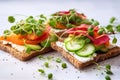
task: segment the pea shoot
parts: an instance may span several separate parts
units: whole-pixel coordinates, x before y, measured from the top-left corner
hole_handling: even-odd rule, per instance
[[[61,67],[62,65],[62,68],[67,68],[67,64],[66,63],[62,63]]]
[[[93,30],[94,29],[90,26],[88,29],[88,31],[89,35],[93,36],[94,35]]]
[[[13,16],[9,16],[8,19],[8,20],[10,23],[14,23],[15,22],[15,18]]]
[[[60,58],[56,58],[56,61],[57,63],[61,63],[62,60]]]
[[[99,22],[98,21],[94,21],[92,25],[97,26],[99,25]]]
[[[11,31],[9,30],[5,30],[4,33],[4,35],[10,35],[11,33]]]
[[[106,75],[105,78],[105,80],[111,80],[110,76]]]
[[[116,44],[117,43],[117,39],[114,35],[114,37],[112,41],[113,44]]]
[[[112,75],[114,73],[112,73],[110,64],[108,64],[105,66],[106,72],[105,70],[106,74]]]
[[[99,33],[100,35],[104,33],[105,31],[105,29],[104,28],[100,28],[98,31],[98,35]]]
[[[41,18],[45,20],[48,19],[42,14],[41,13],[40,18]]]
[[[117,31],[120,32],[120,24],[116,26]]]
[[[111,23],[115,23],[113,22],[117,19],[115,17],[111,17],[109,22]]]
[[[91,42],[92,41],[88,38],[86,38],[85,41],[86,44]]]
[[[50,63],[46,62],[44,64],[46,68],[49,68],[49,64]]]
[[[42,73],[42,74],[46,72],[42,69],[38,69],[38,72]]]
[[[48,79],[52,79],[53,78],[53,74],[51,73],[48,74]]]
[[[114,33],[114,29],[112,28],[115,26],[111,25],[107,25],[106,28],[108,32]]]

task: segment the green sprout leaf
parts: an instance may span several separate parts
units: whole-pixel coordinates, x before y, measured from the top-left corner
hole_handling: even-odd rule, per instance
[[[38,69],[38,72],[42,73],[42,74],[46,72],[42,69]]]
[[[110,18],[110,22],[109,20],[110,23],[115,23],[113,22],[117,19],[114,17]]]
[[[14,23],[15,22],[15,18],[13,16],[9,16],[8,19],[8,20],[10,23]]]
[[[62,65],[62,68],[67,68],[67,64],[66,63],[62,63],[61,67]]]
[[[46,19],[44,20],[48,19],[42,14],[41,13],[40,18]]]
[[[110,76],[106,75],[105,78],[105,80],[111,80]]]
[[[51,73],[48,74],[48,79],[52,79],[53,78],[53,74]]]
[[[94,26],[98,26],[99,24],[99,22],[98,21],[94,21],[93,24]]]
[[[49,64],[50,63],[46,62],[44,64],[46,68],[49,68]]]
[[[117,38],[115,36],[112,41],[113,44],[116,44],[117,42]]]
[[[56,58],[56,61],[57,63],[61,63],[62,60],[60,58]]]
[[[10,35],[12,33],[8,30],[5,30],[4,33],[6,35]]]
[[[112,32],[113,33],[114,32],[113,27],[113,25],[107,25],[106,30],[107,28],[108,32]]]
[[[120,32],[120,24],[116,26],[117,31]]]

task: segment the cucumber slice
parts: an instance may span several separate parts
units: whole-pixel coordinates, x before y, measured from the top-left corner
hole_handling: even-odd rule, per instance
[[[80,40],[76,39],[78,40],[73,40],[65,42],[65,46],[67,50],[72,52],[75,51],[79,50],[80,49],[84,46],[85,42],[85,40],[79,39]]]
[[[76,52],[77,55],[83,57],[87,57],[91,55],[95,52],[95,47],[91,44],[86,44],[84,47]]]

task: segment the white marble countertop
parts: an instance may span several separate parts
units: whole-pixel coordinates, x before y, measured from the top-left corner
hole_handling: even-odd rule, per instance
[[[24,16],[18,16],[18,14],[27,16],[32,15],[36,16],[42,13],[48,16],[52,13],[61,10],[67,10],[72,8],[73,9],[74,8],[80,12],[82,12],[86,14],[89,18],[93,18],[99,21],[102,25],[106,25],[108,22],[110,17],[114,16],[118,18],[120,21],[120,10],[119,6],[120,0],[18,0],[0,0],[0,34],[2,34],[4,29],[9,29],[11,25],[7,20],[7,17],[11,15],[18,17],[19,20],[21,17],[24,18]],[[53,80],[105,80],[104,77],[106,75],[102,74],[103,70],[98,70],[95,65],[93,66],[88,67],[83,70],[81,70],[75,69],[73,65],[71,64],[66,60],[57,52],[51,52],[42,56],[46,57],[48,56],[52,56],[54,57],[55,58],[48,62],[50,63],[50,68],[46,69],[48,68],[43,67],[43,64],[46,60],[43,59],[41,60],[36,57],[35,58],[31,60],[26,62],[22,62],[16,59],[7,53],[0,50],[0,80],[47,80],[47,76],[45,75],[40,75],[40,74],[37,70],[37,69],[42,68],[46,71],[46,74],[51,73],[53,73]],[[120,76],[119,77],[120,71],[120,56],[101,62],[100,65],[104,66],[106,64],[111,64],[114,75],[111,76],[112,80],[119,80]],[[68,68],[66,69],[62,69],[60,63],[57,63],[53,60],[56,59],[55,57],[61,57],[63,62],[66,62],[68,66]],[[118,45],[120,45],[120,36],[119,34],[117,35],[118,41]]]

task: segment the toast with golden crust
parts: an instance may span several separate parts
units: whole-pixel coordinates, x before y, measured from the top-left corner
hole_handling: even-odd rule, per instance
[[[62,55],[63,56],[71,63],[77,68],[82,69],[80,68],[85,68],[85,67],[94,63],[97,62],[103,61],[110,58],[120,55],[120,47],[117,46],[110,49],[108,49],[110,50],[106,53],[97,54],[96,58],[95,56],[94,59],[83,63],[84,62],[80,61],[73,56],[67,52],[65,52],[67,51],[62,48],[58,46],[57,46],[55,42],[52,42],[51,45],[53,49],[61,53]]]
[[[44,49],[41,51],[32,51],[29,53],[21,52],[13,48],[12,48],[10,44],[3,44],[1,41],[0,43],[0,49],[6,52],[7,52],[18,59],[22,61],[26,61],[34,57],[39,55],[53,50],[53,49],[49,47]]]

